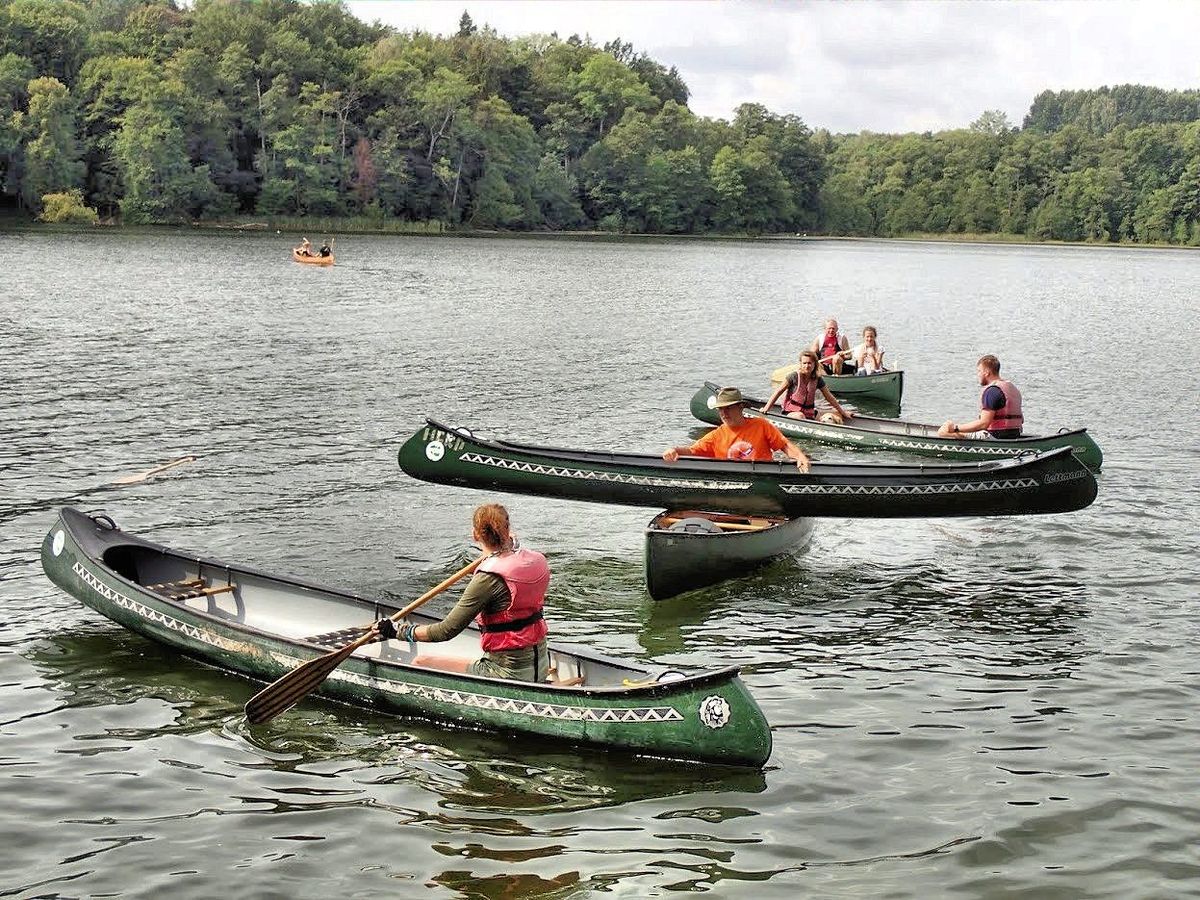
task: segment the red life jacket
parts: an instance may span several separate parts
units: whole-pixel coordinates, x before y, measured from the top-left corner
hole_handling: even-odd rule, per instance
[[[511,599],[509,606],[500,612],[482,613],[476,619],[482,630],[481,647],[486,652],[505,651],[535,646],[547,633],[548,629],[543,617],[544,600],[550,579],[550,572],[545,556],[533,550],[519,549],[512,552],[489,557],[477,570],[500,576],[508,588]]]
[[[789,389],[783,400],[782,407],[785,413],[800,411],[805,418],[814,419],[816,415],[815,400],[816,396],[818,379],[814,377],[802,384],[798,372],[789,377]]]
[[[823,332],[819,337],[820,342],[820,350],[818,355],[821,360],[834,354],[842,351],[841,342],[841,335],[837,334],[830,336],[827,332]]]
[[[1002,409],[996,411],[992,422],[988,428],[988,432],[998,432],[1013,429],[1020,430],[1023,424],[1022,405],[1022,399],[1019,390],[1010,382],[998,379],[983,388],[980,401],[981,409],[985,408],[983,398],[989,386],[995,386],[1003,392],[1005,399],[1005,404]]]

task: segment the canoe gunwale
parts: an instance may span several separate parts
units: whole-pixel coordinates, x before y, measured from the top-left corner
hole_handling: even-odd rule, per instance
[[[689,456],[680,456],[675,463],[668,463],[659,456],[621,451],[590,451],[525,444],[502,439],[492,440],[482,438],[466,429],[448,426],[432,417],[426,417],[426,425],[460,438],[482,448],[542,457],[548,462],[572,461],[595,465],[617,465],[632,464],[673,474],[685,471],[745,477],[749,480],[760,477],[796,474],[795,464],[790,461],[738,461]],[[809,474],[836,477],[849,474],[868,479],[878,477],[889,478],[926,475],[977,474],[1025,465],[1037,458],[1048,459],[1071,449],[1064,447],[1042,451],[1026,448],[1022,453],[1002,458],[965,462],[937,462],[849,464],[813,461]]]

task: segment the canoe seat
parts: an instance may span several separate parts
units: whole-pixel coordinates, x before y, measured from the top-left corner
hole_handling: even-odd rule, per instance
[[[235,590],[236,585],[232,584],[210,586],[201,578],[193,579],[147,586],[150,589],[174,601],[180,601],[214,595]]]
[[[300,640],[329,648],[338,648],[359,638],[374,626],[368,624],[347,627],[301,638]]]
[[[546,683],[556,686],[563,687],[580,686],[585,684],[585,677],[582,675],[576,677],[559,680],[557,676],[557,667],[552,667],[548,669]]]

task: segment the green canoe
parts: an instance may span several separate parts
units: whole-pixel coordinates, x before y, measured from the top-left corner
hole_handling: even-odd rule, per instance
[[[398,714],[505,732],[515,732],[655,756],[761,768],[771,753],[771,732],[762,712],[732,666],[688,674],[636,662],[617,660],[562,643],[551,643],[551,670],[561,684],[522,682],[441,671],[412,665],[417,646],[394,639],[362,646],[320,686],[326,698]],[[269,681],[360,636],[378,619],[398,611],[399,605],[179,552],[121,531],[110,519],[65,508],[43,542],[40,555],[46,575],[65,592],[124,627],[211,664],[263,681]],[[473,628],[437,647],[438,655],[479,656],[479,634]],[[413,612],[408,621],[425,625],[435,619]]]
[[[746,517],[700,511],[688,510],[663,512],[652,520],[645,532],[645,575],[647,591],[654,600],[663,600],[685,592],[710,586],[731,578],[741,577],[777,558],[795,554],[809,544],[816,520],[809,518],[798,519]]]
[[[902,370],[897,370],[868,375],[832,375],[822,373],[822,377],[832,393],[837,397],[860,398],[867,398],[896,407],[900,407],[903,391],[904,374]],[[798,370],[798,362],[775,369],[771,375],[772,390]]]
[[[747,415],[766,417],[790,437],[861,449],[893,450],[912,454],[957,459],[998,459],[1030,452],[1040,452],[1066,446],[1089,468],[1099,471],[1103,458],[1102,451],[1084,428],[1071,430],[1063,429],[1052,435],[1030,436],[1007,440],[969,435],[959,439],[944,438],[937,435],[938,426],[860,415],[841,425],[812,420],[790,418],[780,411],[763,414],[759,411],[766,401],[747,398]],[[707,381],[691,398],[691,411],[698,420],[713,424],[721,424],[714,406],[718,385]]]
[[[558,449],[480,439],[464,428],[453,429],[431,419],[398,450],[399,465],[407,474],[426,481],[487,490],[666,509],[699,509],[745,515],[796,517],[821,516],[875,518],[1002,515],[1066,512],[1086,507],[1094,501],[1098,487],[1094,475],[1073,456],[1069,448],[987,462],[889,465],[814,463],[810,473],[800,473],[791,462],[750,462],[689,458],[670,463],[655,455]]]

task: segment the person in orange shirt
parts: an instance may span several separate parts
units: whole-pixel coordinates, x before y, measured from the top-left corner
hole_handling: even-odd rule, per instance
[[[726,387],[717,392],[715,406],[723,423],[690,446],[668,448],[661,456],[666,462],[675,462],[682,455],[721,459],[753,461],[772,461],[773,450],[781,450],[796,462],[797,468],[804,473],[809,471],[810,459],[800,448],[786,438],[774,424],[762,418],[749,418],[744,415],[744,402],[740,390],[734,387]]]

